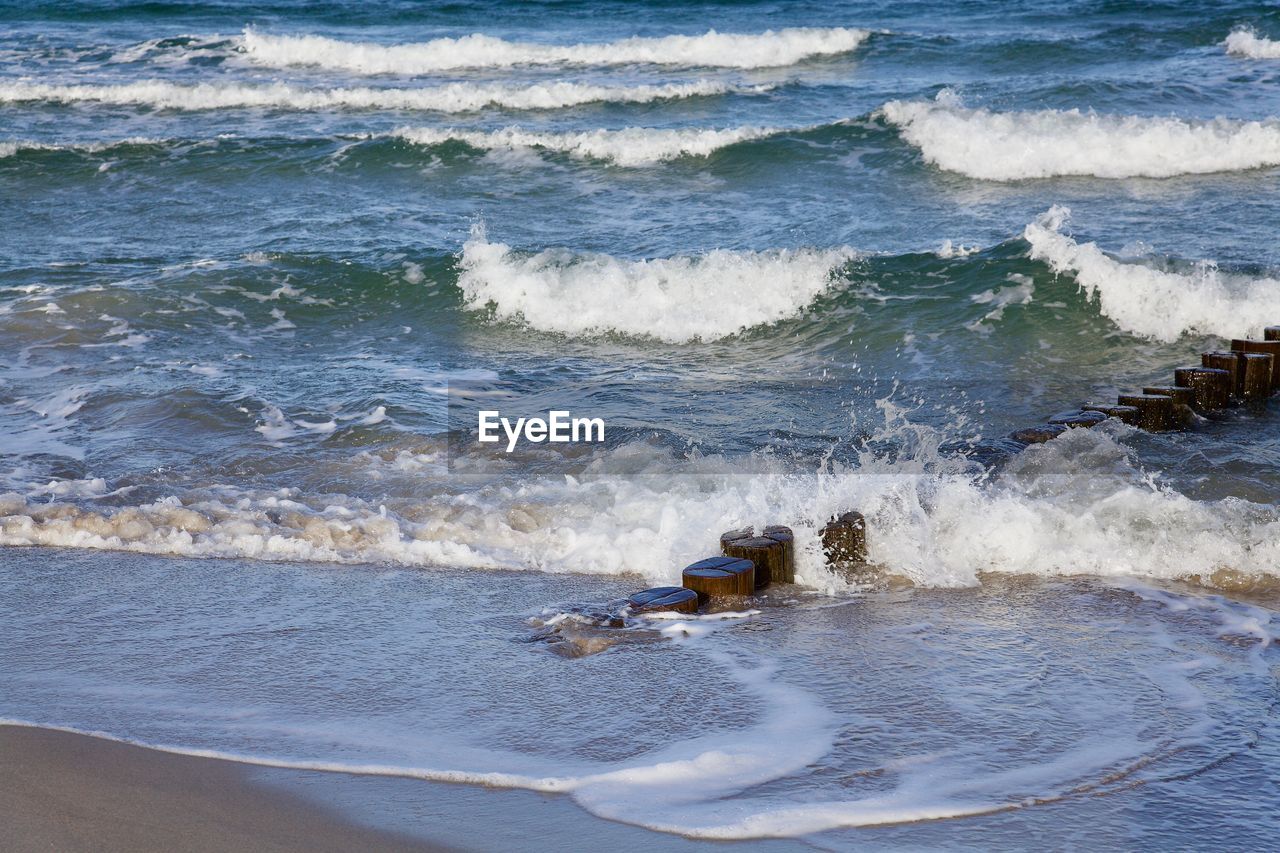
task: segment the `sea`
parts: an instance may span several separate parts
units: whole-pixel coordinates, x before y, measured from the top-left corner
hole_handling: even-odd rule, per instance
[[[1007,436],[1062,412],[1173,382],[1173,371],[1280,322],[1280,8],[1251,2],[852,2],[117,0],[8,3],[0,15],[0,718],[254,764],[424,780],[540,792],[596,817],[640,828],[652,849],[703,839],[828,849],[1269,848],[1280,830],[1280,405],[1235,406],[1172,432],[1146,432],[1115,420],[1026,447]],[[795,531],[796,581],[714,613],[616,620],[620,600],[641,588],[680,584],[682,567],[718,552],[721,531],[778,524]],[[562,410],[606,421],[603,442],[502,448],[472,441],[474,403],[524,412]],[[868,566],[828,567],[818,533],[829,518],[855,509],[867,518]]]

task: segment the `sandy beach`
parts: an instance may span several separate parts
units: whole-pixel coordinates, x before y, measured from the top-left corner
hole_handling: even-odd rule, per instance
[[[298,851],[415,851],[452,849],[355,826],[313,804],[248,780],[245,769],[232,762],[177,755],[71,733],[34,728],[3,726],[0,730],[0,809],[5,816],[4,849],[19,851],[53,850],[66,851]]]

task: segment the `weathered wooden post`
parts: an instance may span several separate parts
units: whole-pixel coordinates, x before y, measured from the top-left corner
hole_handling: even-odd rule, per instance
[[[1202,354],[1202,363],[1204,367],[1224,370],[1228,372],[1231,378],[1231,386],[1230,395],[1237,397],[1241,394],[1243,380],[1242,371],[1242,363],[1237,353],[1226,351],[1210,351]]]
[[[1124,405],[1098,404],[1087,404],[1082,407],[1085,411],[1097,411],[1133,426],[1138,426],[1140,421],[1140,412],[1136,407]]]
[[[1270,397],[1275,358],[1269,353],[1242,352],[1237,354],[1242,366],[1241,396],[1245,401],[1257,403]]]
[[[1153,432],[1164,431],[1175,428],[1178,422],[1172,397],[1152,394],[1119,395],[1117,403],[1122,406],[1131,406],[1139,411],[1138,426],[1142,429]]]
[[[1046,422],[1050,425],[1060,425],[1070,428],[1090,428],[1105,421],[1109,416],[1100,410],[1082,410],[1062,413],[1054,416]]]
[[[1191,388],[1195,396],[1194,406],[1198,411],[1205,412],[1215,411],[1226,406],[1230,395],[1233,378],[1232,374],[1226,370],[1202,367],[1191,367],[1175,369],[1175,385]]]
[[[824,554],[829,565],[845,566],[865,563],[867,558],[866,523],[863,515],[855,511],[850,511],[831,519],[820,532]]]
[[[643,613],[667,611],[686,613],[695,613],[699,604],[699,596],[694,590],[683,587],[673,587],[669,586],[648,589],[633,594],[626,599],[626,605],[632,613]]]
[[[794,533],[790,527],[779,525],[773,525],[765,528],[763,532],[763,536],[774,540],[782,545],[782,551],[783,559],[781,576],[775,574],[771,581],[775,583],[795,583],[795,564]]]
[[[1273,392],[1280,389],[1280,340],[1267,340],[1233,339],[1231,343],[1232,351],[1240,353],[1265,353],[1273,356],[1270,390]]]
[[[1269,326],[1264,329],[1264,339],[1268,341],[1280,341],[1280,326]]]
[[[749,535],[753,529],[749,528],[745,530],[729,531],[721,536],[721,546],[724,556],[750,560],[754,567],[754,589],[763,589],[773,582],[794,582],[794,570],[792,569],[791,578],[784,581],[787,576],[786,560],[786,551],[790,542],[781,537],[776,538],[765,535],[757,537]]]
[[[738,597],[751,596],[754,591],[754,565],[750,560],[723,556],[709,558],[695,563],[685,568],[682,574],[682,585],[696,593],[700,604],[704,604],[714,598]]]
[[[1193,406],[1195,402],[1195,392],[1192,388],[1177,386],[1159,386],[1155,387],[1143,387],[1143,393],[1148,394],[1168,396],[1173,400],[1175,413],[1179,426],[1185,428],[1191,424],[1193,417]]]

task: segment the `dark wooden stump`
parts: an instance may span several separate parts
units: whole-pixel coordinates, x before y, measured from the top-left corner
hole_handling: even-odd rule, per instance
[[[1054,416],[1046,422],[1051,425],[1059,424],[1070,428],[1090,428],[1106,420],[1109,416],[1102,412],[1094,410],[1081,410],[1073,412],[1065,412]]]
[[[1269,326],[1264,329],[1264,339],[1268,341],[1280,341],[1280,326]]]
[[[850,511],[832,519],[820,532],[824,554],[829,565],[837,566],[847,566],[865,563],[867,558],[866,527],[865,519],[860,512]]]
[[[1034,427],[1026,428],[1010,433],[1009,437],[1015,441],[1028,445],[1046,442],[1068,431],[1068,426],[1061,424],[1047,424]]]
[[[1194,407],[1200,412],[1210,412],[1224,408],[1228,402],[1232,385],[1232,374],[1227,371],[1213,368],[1197,367],[1175,369],[1175,385],[1191,388],[1195,395]]]
[[[778,525],[766,527],[763,532],[764,536],[780,543],[783,551],[783,563],[781,575],[775,574],[772,578],[772,583],[794,583],[795,575],[795,565],[794,534],[790,527]]]
[[[1193,406],[1195,402],[1195,393],[1193,389],[1179,386],[1159,386],[1157,387],[1143,387],[1143,393],[1167,396],[1173,400],[1175,413],[1179,427],[1185,428],[1191,424],[1193,419]]]
[[[632,613],[642,613],[668,611],[687,613],[696,613],[699,602],[698,594],[692,589],[668,586],[648,589],[635,593],[626,599],[626,604]]]
[[[1097,411],[1133,426],[1139,426],[1140,412],[1136,407],[1123,405],[1099,404],[1088,404],[1082,407],[1085,411]]]
[[[1228,372],[1231,378],[1231,396],[1239,396],[1241,392],[1243,379],[1242,370],[1243,365],[1237,353],[1226,351],[1214,351],[1202,353],[1202,363],[1204,367],[1224,370]]]
[[[1241,399],[1250,402],[1260,402],[1270,396],[1275,359],[1270,353],[1243,352],[1237,355],[1242,364]]]
[[[720,540],[722,549],[726,542],[742,539],[754,538],[754,528],[750,526],[747,527],[728,531],[721,534]]]
[[[1172,398],[1164,395],[1148,394],[1131,394],[1118,396],[1118,405],[1131,406],[1139,410],[1138,426],[1146,431],[1157,432],[1177,428],[1178,422]]]
[[[754,565],[754,589],[763,589],[776,579],[785,577],[785,543],[776,539],[765,536],[760,537],[738,538],[726,540],[722,537],[722,551],[725,556],[748,560]]]
[[[701,605],[713,598],[750,596],[754,591],[754,564],[749,560],[723,556],[709,558],[693,564],[684,569],[682,577],[682,586],[696,592]]]
[[[1269,354],[1273,357],[1270,391],[1280,390],[1280,340],[1266,340],[1232,339],[1231,350],[1240,353],[1260,353]]]

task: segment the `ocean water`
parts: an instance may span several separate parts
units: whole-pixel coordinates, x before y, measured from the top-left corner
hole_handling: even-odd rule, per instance
[[[1195,843],[1226,836],[1262,847],[1280,828],[1276,607],[1280,606],[1280,410],[1234,410],[1185,432],[1152,434],[1111,423],[1016,453],[1003,437],[1082,403],[1172,381],[1172,371],[1280,319],[1280,12],[1262,3],[729,3],[605,2],[0,2],[0,595],[1,717],[260,761],[562,793],[598,816],[694,838],[797,838],[823,847],[1026,846],[1026,825],[1066,845]],[[599,628],[589,616],[636,588],[677,580],[728,528],[777,523],[796,529],[798,582],[730,617]],[[499,454],[457,450],[450,390],[464,387],[610,419],[603,446]],[[878,583],[828,570],[815,533],[828,516],[851,508],[865,513]]]

